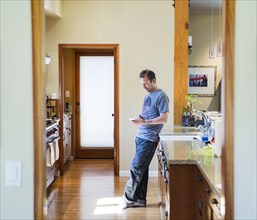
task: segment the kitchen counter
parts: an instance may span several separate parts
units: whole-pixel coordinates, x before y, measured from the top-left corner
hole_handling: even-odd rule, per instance
[[[179,134],[199,134],[199,135],[201,134],[200,130],[195,127],[187,127],[176,125],[172,127],[170,126],[165,125],[161,132],[161,135]]]
[[[197,147],[198,143],[195,143],[195,141],[162,141],[161,137],[161,143],[163,146],[165,154],[168,164],[178,165],[185,164],[185,165],[192,164],[196,164],[200,169],[208,181],[210,185],[212,185],[216,192],[220,195],[222,194],[221,189],[221,158],[212,156],[204,156],[204,150]]]
[[[161,146],[163,147],[165,155],[167,159],[167,163],[173,165],[180,164],[196,164],[202,172],[205,177],[209,183],[221,197],[222,194],[221,175],[221,157],[207,156],[204,153],[204,149],[200,145],[204,144],[197,140],[172,140],[172,136],[175,134],[182,134],[180,133],[188,134],[199,133],[196,128],[192,127],[186,127],[176,126],[172,129],[165,129],[161,132],[160,137]]]
[[[202,141],[203,137],[201,131],[194,127],[187,127],[177,126],[169,127],[165,126],[160,134],[160,143],[157,148],[158,168],[158,185],[160,201],[161,218],[166,220],[187,219],[191,219],[200,220],[204,219],[208,220],[215,219],[223,219],[225,207],[224,198],[222,190],[221,157],[214,157],[213,149],[209,146],[205,148],[206,143]]]

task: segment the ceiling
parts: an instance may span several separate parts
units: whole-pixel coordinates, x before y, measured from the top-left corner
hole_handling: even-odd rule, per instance
[[[208,15],[212,14],[212,3],[213,5],[213,14],[220,14],[220,9],[222,6],[222,0],[190,0],[189,2],[190,4],[189,13],[193,15]]]

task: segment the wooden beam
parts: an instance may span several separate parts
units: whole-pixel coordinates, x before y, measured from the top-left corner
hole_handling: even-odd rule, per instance
[[[33,0],[31,1],[32,21],[32,42],[33,64],[33,109],[34,131],[34,219],[45,219],[46,215],[45,209],[43,208],[47,206],[46,193],[46,181],[45,158],[45,141],[44,139],[46,110],[45,105],[45,79],[44,77],[46,72],[45,61],[45,22],[44,5],[44,1]]]
[[[225,97],[224,99],[224,103],[222,103],[222,111],[224,120],[224,141],[222,145],[222,183],[224,191],[225,203],[225,215],[224,219],[234,219],[234,155],[234,91],[234,82],[235,60],[235,5],[235,1],[223,1],[223,13],[222,18],[223,26],[222,24],[223,32],[223,54],[222,91]]]
[[[174,40],[175,38],[174,46],[175,44],[174,53],[174,124],[181,125],[182,116],[183,112],[183,108],[186,104],[185,97],[188,92],[188,31],[189,9],[189,4],[188,0],[176,0],[175,5],[175,29],[174,31],[175,35]]]

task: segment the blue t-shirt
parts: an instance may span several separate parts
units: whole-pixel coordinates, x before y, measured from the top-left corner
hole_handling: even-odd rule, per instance
[[[141,115],[145,120],[149,120],[160,116],[162,113],[169,112],[169,99],[167,95],[160,89],[159,89],[145,96]],[[137,137],[155,142],[159,141],[159,134],[162,128],[163,128],[163,124],[149,124],[147,125],[140,125],[138,129],[138,132]]]

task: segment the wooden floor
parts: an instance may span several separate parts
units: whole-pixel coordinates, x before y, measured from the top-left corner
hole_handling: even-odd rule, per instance
[[[118,207],[118,202],[122,195],[123,195],[125,184],[128,178],[126,177],[118,177],[113,175],[113,160],[76,160],[67,164],[64,176],[58,177],[48,189],[48,214],[47,219],[50,220],[61,219],[78,220],[105,219],[103,220],[111,219],[122,220],[122,219],[145,220],[160,220],[160,210],[158,205],[157,184],[157,178],[153,177],[149,178],[147,201],[147,208],[131,208],[123,210]]]

